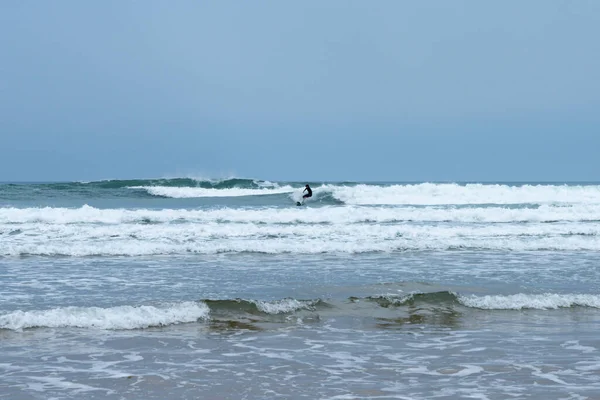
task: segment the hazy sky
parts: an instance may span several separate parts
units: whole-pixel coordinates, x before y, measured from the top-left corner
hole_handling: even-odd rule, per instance
[[[472,1],[274,1],[58,1],[6,0],[0,1],[0,181],[79,180],[185,176],[208,177],[234,176],[268,179],[329,180],[600,180],[600,0],[564,1],[544,0]]]

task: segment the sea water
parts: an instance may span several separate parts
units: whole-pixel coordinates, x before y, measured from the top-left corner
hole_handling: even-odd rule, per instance
[[[315,194],[301,208],[296,206],[306,182],[273,182],[244,179],[213,180],[157,179],[149,180],[50,183],[0,184],[0,399],[463,399],[599,399],[600,387],[600,185],[557,183],[310,183]]]

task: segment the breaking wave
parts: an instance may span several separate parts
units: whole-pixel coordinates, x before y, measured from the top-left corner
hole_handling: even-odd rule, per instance
[[[114,189],[136,187],[155,187],[155,186],[176,188],[191,187],[210,189],[220,189],[243,188],[248,189],[259,188],[264,186],[272,185],[270,182],[250,179],[235,178],[223,179],[222,180],[183,178],[171,178],[169,179],[148,179],[126,180],[108,180],[80,183],[51,184],[56,188],[60,185],[66,189],[72,185],[94,187],[109,189]]]
[[[173,198],[189,198],[212,197],[238,197],[245,196],[268,195],[287,193],[293,192],[294,188],[288,186],[273,188],[241,188],[237,187],[225,188],[180,187],[156,186],[133,186],[129,189],[138,189],[143,190],[151,195],[155,196]]]
[[[191,301],[157,306],[122,306],[105,308],[95,307],[61,307],[43,310],[17,311],[0,314],[0,329],[15,330],[34,328],[58,328],[67,327],[112,330],[129,330],[189,323],[239,322],[250,321],[254,323],[293,322],[298,318],[314,316],[313,320],[319,321],[319,315],[325,318],[333,318],[345,315],[372,317],[377,308],[389,309],[388,317],[393,316],[394,310],[400,312],[406,309],[412,313],[420,311],[430,315],[439,312],[448,314],[448,310],[460,311],[460,307],[476,310],[552,310],[577,307],[600,308],[600,296],[589,294],[556,294],[552,293],[538,294],[490,295],[483,296],[463,295],[447,291],[427,293],[414,293],[402,296],[394,295],[381,295],[362,298],[352,296],[346,301],[302,300],[290,298],[270,301],[236,299]],[[373,306],[357,309],[354,304],[362,302]],[[426,322],[425,318],[410,318],[413,323]]]
[[[559,206],[545,205],[537,207],[514,208],[490,207],[363,207],[356,206],[336,207],[323,207],[311,209],[292,207],[274,209],[265,207],[248,209],[243,208],[189,209],[101,209],[85,205],[78,208],[50,207],[28,208],[0,207],[0,224],[14,225],[19,224],[116,224],[157,223],[169,224],[178,223],[222,223],[283,224],[346,224],[369,223],[385,224],[409,222],[509,223],[594,222],[600,222],[600,205],[585,205]]]
[[[574,251],[579,250],[600,251],[600,205],[582,205],[562,206],[544,205],[530,208],[474,207],[376,207],[346,206],[263,208],[161,209],[102,209],[86,206],[78,208],[26,208],[0,207],[0,256],[44,255],[51,256],[135,256],[139,255],[241,253],[348,253],[445,250],[490,250],[521,251],[554,250]]]
[[[410,184],[374,185],[362,184],[343,186],[327,184],[315,189],[330,192],[337,199],[347,204],[362,205],[437,205],[484,204],[553,204],[557,203],[578,204],[600,204],[600,185],[516,185],[494,184],[461,184],[451,183],[445,184],[421,183],[419,184]]]
[[[600,296],[591,294],[556,294],[552,293],[536,294],[488,295],[483,296],[471,295],[463,295],[452,292],[444,291],[428,293],[415,293],[403,296],[393,295],[385,295],[365,298],[369,301],[374,302],[383,307],[393,307],[423,305],[428,304],[442,306],[462,305],[471,308],[490,310],[523,310],[528,309],[547,310],[563,308],[580,307],[600,308]]]
[[[91,307],[65,307],[46,310],[16,311],[0,316],[0,329],[20,330],[25,328],[46,327],[54,328],[65,327],[108,329],[136,329],[192,322],[208,317],[209,311],[205,304],[196,302],[184,302],[177,304],[157,307],[153,306],[122,306],[109,308]]]

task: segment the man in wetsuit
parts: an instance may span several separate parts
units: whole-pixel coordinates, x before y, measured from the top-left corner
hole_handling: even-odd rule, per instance
[[[308,184],[306,184],[303,193],[306,192],[308,192],[307,193],[303,195],[303,200],[307,198],[312,197],[312,191]]]

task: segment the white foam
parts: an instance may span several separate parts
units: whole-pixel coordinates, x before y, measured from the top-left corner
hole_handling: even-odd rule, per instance
[[[545,294],[517,294],[511,295],[463,296],[459,296],[459,300],[463,305],[476,308],[496,310],[546,309],[551,309],[566,308],[576,306],[583,306],[587,307],[600,308],[600,296],[589,294],[559,294],[547,293]]]
[[[139,209],[135,210],[123,209],[99,209],[85,205],[79,208],[55,208],[51,207],[29,208],[0,207],[0,224],[9,224],[6,228],[12,231],[20,228],[14,224],[31,223],[66,224],[95,223],[112,224],[147,222],[171,223],[188,222],[202,223],[211,222],[261,223],[274,224],[305,223],[349,224],[365,222],[379,223],[402,222],[481,222],[490,223],[501,222],[600,221],[600,205],[585,205],[559,206],[545,205],[534,208],[475,207],[471,208],[439,207],[364,207],[358,206],[306,208],[293,207],[285,208],[257,208],[251,209],[225,208],[202,210],[172,209]]]
[[[600,250],[600,206],[578,205],[562,207],[546,205],[538,208],[511,209],[498,207],[483,208],[389,207],[335,206],[306,209],[297,207],[240,209],[227,208],[203,210],[170,209],[156,210],[99,209],[85,206],[76,209],[62,208],[0,208],[0,256],[37,255],[60,255],[77,256],[100,255],[138,255],[237,252],[287,253],[360,252],[411,250],[479,249],[524,251],[537,250]]]
[[[113,390],[91,386],[80,383],[68,381],[62,377],[50,377],[30,376],[27,378],[37,382],[29,382],[27,385],[29,389],[38,392],[47,392],[53,389],[63,390],[67,390],[73,393],[79,394],[92,391],[105,391],[108,396],[115,393]]]
[[[393,185],[386,186],[361,184],[354,186],[324,185],[314,191],[330,191],[334,197],[348,204],[389,204],[404,204],[423,205],[446,204],[522,204],[526,203],[547,204],[558,203],[579,204],[583,203],[600,204],[600,185],[578,185],[574,186],[560,185],[531,185],[513,186],[497,184],[471,184],[461,185],[452,183],[444,184],[423,183],[419,184]]]
[[[334,252],[350,253],[410,250],[480,249],[525,251],[536,250],[600,250],[600,224],[579,225],[575,223],[556,226],[549,224],[523,225],[443,225],[439,226],[406,224],[396,225],[361,224],[278,225],[246,223],[225,223],[209,222],[153,225],[143,224],[119,224],[113,225],[75,224],[59,225],[37,224],[23,224],[23,234],[3,237],[0,243],[0,255],[8,256],[21,255],[62,255],[77,256],[100,255],[137,255],[238,252],[285,253],[315,253]]]
[[[598,350],[594,347],[581,345],[578,340],[573,340],[575,341],[568,341],[560,345],[564,348],[566,349],[580,351],[584,353],[588,353],[595,352]]]
[[[576,363],[578,365],[574,368],[579,371],[600,371],[600,362],[599,362],[595,360],[593,361],[580,361]]]
[[[150,186],[140,186],[130,187],[130,189],[141,189],[147,191],[150,195],[174,198],[189,198],[212,197],[235,197],[248,196],[269,195],[287,193],[292,193],[295,189],[290,186],[278,187],[276,188],[265,186],[258,189],[244,188],[229,188],[221,189],[209,188],[187,187]]]
[[[15,311],[0,316],[0,329],[18,330],[35,327],[49,327],[53,328],[68,327],[107,329],[135,329],[174,324],[194,322],[200,319],[207,319],[209,315],[209,309],[206,304],[195,302],[181,302],[183,303],[154,307],[156,306],[121,306],[108,308],[90,307],[67,307],[44,310],[20,311]]]
[[[450,372],[446,371],[445,370],[444,375],[450,375],[458,377],[463,377],[484,372],[484,370],[482,367],[474,365],[461,365],[462,369]]]
[[[304,309],[310,309],[313,303],[305,301],[301,301],[294,299],[282,299],[284,300],[266,302],[268,301],[256,301],[255,303],[260,311],[270,314],[274,314],[289,313],[297,310]]]

